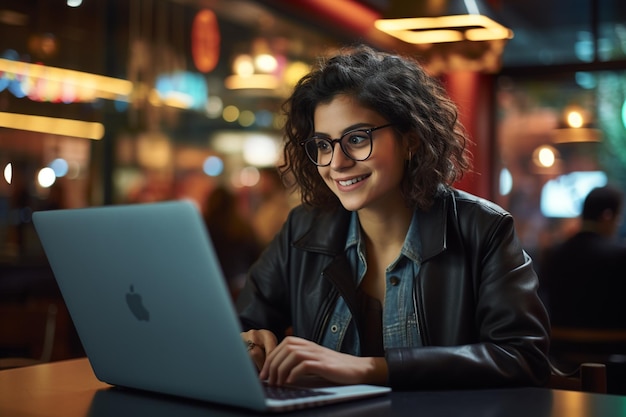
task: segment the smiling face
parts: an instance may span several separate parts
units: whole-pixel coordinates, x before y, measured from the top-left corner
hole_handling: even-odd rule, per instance
[[[372,210],[385,214],[393,213],[397,209],[404,206],[400,185],[403,175],[407,152],[398,139],[392,127],[372,131],[373,147],[371,155],[367,160],[358,162],[350,159],[342,152],[339,143],[334,143],[334,155],[329,166],[317,168],[319,173],[327,185],[339,199],[344,208],[351,211]],[[344,95],[338,95],[331,102],[317,105],[314,114],[315,135],[329,138],[339,138],[346,132],[359,128],[366,129],[380,126],[390,123],[378,113],[359,104],[356,100]]]

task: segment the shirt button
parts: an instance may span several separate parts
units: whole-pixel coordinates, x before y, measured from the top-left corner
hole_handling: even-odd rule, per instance
[[[336,333],[339,329],[339,326],[335,324],[331,325],[330,329],[332,333]]]
[[[390,279],[390,283],[392,286],[396,286],[400,283],[400,279],[398,277],[394,276],[393,275]]]

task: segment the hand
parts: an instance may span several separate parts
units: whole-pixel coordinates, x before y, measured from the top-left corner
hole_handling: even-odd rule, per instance
[[[263,380],[267,379],[271,385],[296,384],[298,380],[314,377],[322,378],[336,384],[357,384],[361,383],[380,384],[386,384],[388,371],[385,359],[381,357],[375,358],[367,358],[354,356],[338,352],[321,346],[305,339],[289,336],[284,339],[275,349],[268,353],[259,376]]]
[[[261,370],[266,360],[266,356],[276,348],[277,344],[277,338],[270,330],[251,330],[246,332],[242,332],[241,336],[243,340],[247,345],[249,354],[259,371]]]

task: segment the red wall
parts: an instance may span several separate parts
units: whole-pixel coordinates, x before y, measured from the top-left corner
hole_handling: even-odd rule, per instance
[[[467,71],[458,71],[442,76],[442,80],[450,96],[456,103],[459,109],[459,119],[466,129],[472,141],[468,146],[473,156],[473,170],[454,186],[458,188],[488,199],[492,199],[493,169],[494,142],[493,121],[493,75]]]

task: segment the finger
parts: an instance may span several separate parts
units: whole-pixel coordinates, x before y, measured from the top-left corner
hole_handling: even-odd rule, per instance
[[[292,368],[298,365],[302,361],[314,358],[314,353],[310,352],[313,345],[303,339],[295,338],[286,338],[267,358],[264,366],[261,372],[260,376],[268,380],[271,385],[283,385],[291,372]]]
[[[248,341],[256,342],[255,341],[256,337],[256,332],[255,330],[251,330],[249,331],[240,333],[240,336],[245,345],[247,346]]]
[[[290,342],[286,339],[276,346],[271,352],[267,354],[262,370],[261,368],[260,377],[262,379],[267,379],[270,384],[276,384],[276,374],[278,366],[280,365],[286,356],[289,343]]]
[[[248,352],[249,352],[256,347],[256,344],[250,339],[246,339],[244,343],[245,343]]]
[[[256,367],[259,371],[262,369],[266,359],[268,349],[273,350],[277,344],[277,340],[275,336],[270,330],[250,330],[246,332],[242,332],[241,335],[247,350]]]
[[[265,360],[265,355],[264,351],[260,348],[258,343],[262,338],[262,333],[258,331],[254,330],[249,331],[241,333],[242,340],[247,351],[258,371],[261,369]]]
[[[272,332],[266,331],[268,332],[264,332],[260,335],[262,340],[261,342],[262,346],[262,348],[265,352],[266,355],[269,355],[276,347],[278,343],[276,338],[274,334]]]
[[[300,365],[304,361],[306,361],[306,352],[298,352],[291,350],[284,358],[284,359],[277,363],[277,367],[275,369],[274,375],[275,385],[283,385],[287,383],[287,381],[291,380],[291,376],[294,369]]]
[[[277,340],[275,336],[272,331],[266,330],[251,330],[240,334],[245,343],[250,341],[256,344],[259,348],[263,350],[267,353],[275,348],[277,344]]]
[[[320,363],[322,352],[319,351],[318,346],[312,343],[298,344],[290,345],[287,353],[279,364],[276,375],[278,385],[294,383],[298,377],[308,375],[315,371]]]
[[[283,384],[296,384],[298,380],[302,378],[314,376],[319,377],[323,377],[323,373],[319,371],[318,361],[314,360],[308,359],[299,362],[292,367],[282,383]]]
[[[277,345],[277,341],[273,334],[271,334],[272,337],[266,342],[265,351],[266,356],[265,359],[264,364],[260,371],[259,375],[261,379],[266,380],[270,380],[271,369],[273,368],[272,363],[280,363],[282,354],[284,356],[283,348],[289,344],[289,338],[287,338]]]
[[[266,356],[265,352],[260,345],[253,343],[247,345],[248,352],[254,363],[258,372],[262,369],[265,362]]]
[[[281,350],[281,346],[279,345],[273,349],[270,353],[266,355],[264,363],[259,373],[259,377],[263,380],[268,380],[271,384],[270,378],[272,363],[275,359],[274,359]]]

